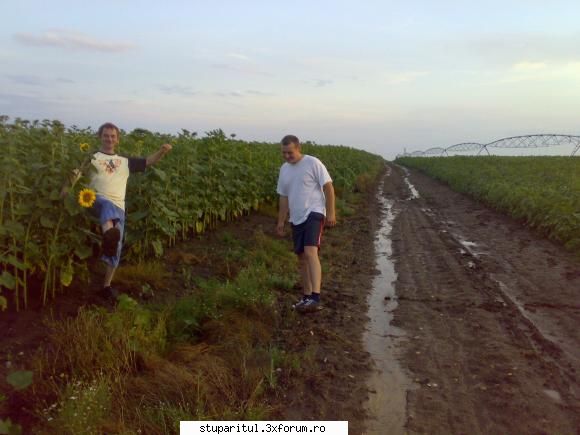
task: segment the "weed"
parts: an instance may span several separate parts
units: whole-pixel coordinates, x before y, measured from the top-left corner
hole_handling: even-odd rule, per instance
[[[341,198],[336,198],[336,206],[337,212],[339,217],[348,217],[353,215],[357,212],[347,203],[347,201]]]
[[[276,218],[278,217],[278,206],[277,202],[273,201],[269,201],[271,202],[266,202],[260,203],[259,210],[260,213],[264,215],[269,217]]]
[[[267,278],[267,286],[270,288],[282,290],[289,290],[293,288],[296,282],[296,279],[294,274],[291,276],[288,274],[270,273]]]
[[[144,308],[126,295],[122,295],[116,311],[110,313],[101,308],[93,309],[81,308],[76,318],[57,322],[48,322],[51,329],[49,339],[51,351],[44,354],[40,367],[47,371],[46,375],[58,376],[62,373],[72,373],[80,379],[92,379],[95,373],[103,371],[118,379],[135,368],[137,352],[146,355],[163,351],[166,343],[166,312],[154,313]]]
[[[139,290],[143,284],[147,284],[154,289],[164,288],[168,273],[163,264],[158,262],[142,262],[144,263],[126,265],[118,269],[115,274],[115,281],[120,287]]]
[[[144,408],[140,413],[139,420],[146,433],[173,434],[180,434],[180,421],[184,421],[199,420],[198,416],[191,412],[190,404],[186,402],[174,403],[163,401],[159,401],[158,403]]]
[[[196,279],[186,265],[181,272],[194,293],[169,304],[167,308],[156,309],[140,304],[126,295],[121,296],[115,310],[111,312],[101,308],[81,309],[76,319],[50,323],[50,352],[44,352],[37,365],[41,381],[35,386],[36,403],[48,403],[40,414],[44,418],[38,428],[57,428],[66,433],[121,433],[126,434],[151,433],[177,434],[179,420],[237,420],[268,419],[272,411],[264,402],[264,392],[278,387],[280,376],[298,372],[309,360],[294,354],[287,354],[271,345],[275,317],[273,289],[290,289],[296,280],[296,259],[284,242],[273,240],[257,231],[251,251],[245,249],[234,239],[226,235],[231,255],[243,253],[244,265],[233,279],[226,281]],[[154,281],[146,280],[141,268],[135,268],[127,276],[144,278],[138,282],[142,289],[155,286]]]
[[[227,231],[223,231],[220,235],[219,237],[219,241],[223,244],[229,247],[236,247],[240,245],[239,241],[232,233]]]
[[[111,397],[108,382],[104,379],[95,379],[89,382],[78,380],[73,381],[64,387],[56,402],[41,412],[48,423],[48,427],[54,429],[56,433],[66,433],[75,434],[79,433],[88,434],[102,434],[100,427],[104,419],[109,415],[111,408]]]

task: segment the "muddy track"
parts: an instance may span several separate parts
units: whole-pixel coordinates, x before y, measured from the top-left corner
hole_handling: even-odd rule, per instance
[[[530,231],[521,224],[478,203],[419,173],[390,164],[391,170],[384,187],[385,196],[394,201],[396,216],[392,230],[393,258],[397,275],[396,288],[399,306],[395,313],[394,324],[406,331],[406,338],[400,341],[401,359],[415,385],[408,393],[406,430],[411,433],[541,433],[580,434],[580,261],[557,245]]]

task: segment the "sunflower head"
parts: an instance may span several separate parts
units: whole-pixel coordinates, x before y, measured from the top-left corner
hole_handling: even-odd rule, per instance
[[[83,152],[87,152],[88,151],[90,147],[88,143],[82,143],[79,145],[79,149]]]
[[[94,191],[92,189],[86,188],[80,191],[78,199],[79,204],[83,207],[87,208],[92,207],[96,199],[96,195]]]

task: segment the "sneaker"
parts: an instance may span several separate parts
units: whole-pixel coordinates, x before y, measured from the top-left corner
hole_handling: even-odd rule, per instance
[[[102,239],[102,247],[104,255],[111,257],[117,255],[118,244],[120,240],[120,230],[115,227],[109,229],[103,234]]]
[[[319,311],[323,309],[323,308],[320,302],[313,299],[308,299],[302,304],[301,304],[299,308],[297,308],[298,311],[304,313],[309,313]]]
[[[103,287],[100,293],[100,295],[106,299],[111,300],[115,300],[118,298],[119,294],[118,290],[110,286],[106,287]]]
[[[292,305],[292,308],[296,310],[300,310],[300,309],[309,299],[309,297],[307,296],[303,296],[298,302]]]

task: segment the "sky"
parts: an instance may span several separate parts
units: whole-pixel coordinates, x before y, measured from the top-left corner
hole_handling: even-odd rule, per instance
[[[379,154],[390,160],[400,153],[469,142],[487,143],[509,136],[545,133],[580,135],[580,2],[555,0],[421,1],[260,0],[160,1],[101,0],[97,2],[62,1],[0,0],[0,114],[27,119],[58,119],[68,126],[95,127],[110,120],[125,130],[140,128],[172,134],[185,129],[203,134],[218,128],[243,140],[277,142],[288,133],[321,144],[346,145]]]

